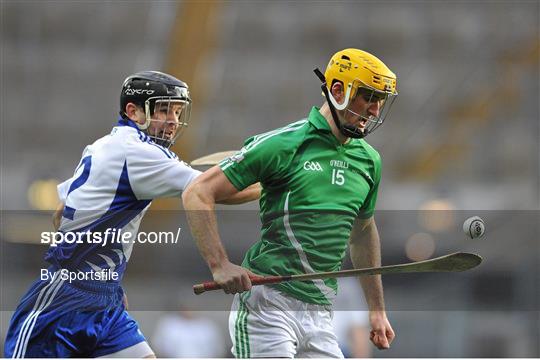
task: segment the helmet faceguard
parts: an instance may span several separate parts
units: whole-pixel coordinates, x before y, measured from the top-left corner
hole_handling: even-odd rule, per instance
[[[180,136],[188,125],[188,121],[190,117],[191,109],[191,101],[185,100],[185,98],[169,97],[154,97],[146,99],[144,108],[146,117],[146,122],[143,126],[139,124],[139,128],[145,132],[156,143],[167,148],[171,147]]]
[[[317,69],[313,70],[323,83],[321,88],[330,108],[334,122],[344,136],[355,138],[363,138],[372,132],[382,124],[387,116],[397,96],[395,74],[389,70],[384,63],[374,56],[366,52],[355,49],[347,49],[337,53],[331,58],[324,75]],[[348,108],[351,103],[357,96],[361,96],[366,103],[379,103],[379,111],[378,115],[356,113]],[[367,121],[366,125],[363,130],[351,124],[341,124],[336,110],[345,110]],[[335,82],[339,82],[343,84],[345,94],[342,104],[338,102],[331,93],[330,89]]]
[[[124,83],[120,100],[121,112],[122,117],[127,118],[125,111],[126,106],[130,101],[144,110],[146,120],[144,124],[136,123],[137,127],[144,132],[156,143],[167,148],[173,145],[188,124],[191,112],[191,101],[187,85],[183,82],[167,74],[155,71],[145,71],[133,75],[127,78]]]
[[[346,107],[346,110],[354,115],[366,120],[366,125],[363,130],[363,137],[364,137],[371,133],[380,126],[382,125],[388,114],[397,96],[397,93],[393,94],[378,90],[360,82],[361,81],[354,81],[360,84],[353,84],[353,88],[357,89],[353,100],[360,95],[366,103],[379,103],[379,111],[378,115],[368,114],[359,114]],[[331,99],[335,99],[332,96]]]

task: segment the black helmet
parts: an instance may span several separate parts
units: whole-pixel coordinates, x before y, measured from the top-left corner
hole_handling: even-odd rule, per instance
[[[168,138],[163,134],[152,134],[148,132],[148,128],[153,118],[156,102],[169,104],[176,103],[184,104],[181,113],[181,118],[178,119],[179,130],[187,125],[189,118],[191,107],[191,99],[189,93],[187,84],[180,80],[170,75],[156,71],[142,71],[129,76],[124,81],[120,97],[120,113],[123,118],[127,118],[125,111],[127,103],[133,103],[145,110],[147,120],[145,124],[137,124],[140,130],[145,131],[155,142],[167,147],[171,146],[181,133],[181,131],[177,131],[174,138]]]

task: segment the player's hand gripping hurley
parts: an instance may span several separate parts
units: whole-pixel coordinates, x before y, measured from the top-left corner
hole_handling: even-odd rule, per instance
[[[384,274],[401,273],[436,272],[462,272],[473,268],[477,266],[482,262],[482,258],[478,255],[470,253],[459,252],[423,261],[369,268],[347,270],[331,272],[321,272],[317,273],[279,276],[255,277],[250,278],[252,285],[272,284],[291,281],[301,281],[319,279],[347,277],[355,276]],[[204,292],[221,289],[220,285],[213,281],[193,285],[193,292],[198,295]]]

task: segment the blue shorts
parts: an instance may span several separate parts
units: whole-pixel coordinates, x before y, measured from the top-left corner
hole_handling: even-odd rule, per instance
[[[12,317],[5,342],[4,354],[6,358],[17,357],[55,357],[59,358],[72,357],[98,357],[117,352],[137,344],[146,340],[140,331],[136,322],[127,312],[123,304],[123,291],[119,284],[105,283],[90,281],[69,282],[57,277],[48,281],[37,280],[23,298]]]

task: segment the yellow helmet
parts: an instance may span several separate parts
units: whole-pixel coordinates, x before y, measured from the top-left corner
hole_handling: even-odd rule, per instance
[[[324,75],[326,80],[326,85],[329,90],[334,82],[338,81],[342,82],[345,90],[345,101],[339,105],[331,95],[330,97],[335,108],[339,110],[343,110],[348,106],[350,99],[354,98],[357,92],[359,87],[363,87],[385,96],[392,95],[397,95],[396,88],[396,75],[379,59],[370,53],[357,49],[350,48],[342,50],[333,55],[329,62]]]
[[[373,55],[364,51],[350,48],[340,51],[333,55],[329,62],[324,75],[317,69],[313,70],[322,82],[321,88],[330,108],[334,122],[342,134],[348,137],[363,138],[372,132],[382,124],[387,116],[397,95],[396,86],[396,76],[383,62]],[[368,103],[377,102],[381,106],[378,115],[367,115],[357,114],[348,108],[351,99],[355,99],[358,94]],[[346,110],[369,121],[363,129],[350,124],[342,124],[335,110]],[[331,87],[337,81],[342,82],[345,93],[344,100],[340,105],[331,93]]]

